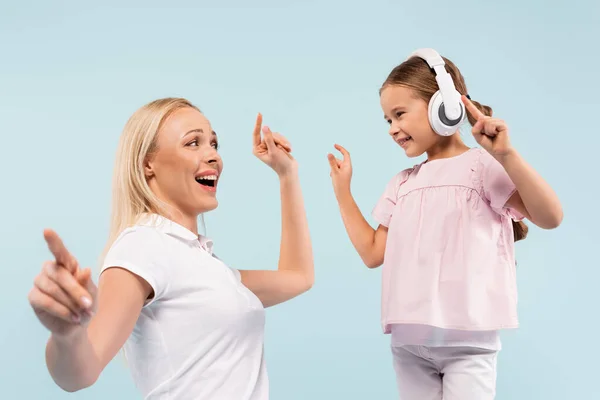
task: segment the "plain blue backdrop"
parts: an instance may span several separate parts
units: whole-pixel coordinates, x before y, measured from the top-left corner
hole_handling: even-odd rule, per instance
[[[531,228],[529,239],[517,245],[521,329],[503,334],[504,348],[499,359],[498,400],[529,400],[600,399],[597,373],[600,290],[598,215],[599,67],[600,3],[594,0],[550,3],[546,1],[371,1],[352,4],[346,1],[190,1],[96,2],[84,5],[74,1],[0,1],[0,6],[0,57],[1,209],[5,213],[0,226],[0,399],[140,399],[122,357],[113,360],[94,387],[72,395],[60,391],[51,380],[44,363],[44,347],[48,334],[35,318],[26,300],[32,281],[49,254],[42,237],[43,227],[55,228],[82,263],[94,267],[107,237],[112,167],[118,137],[127,118],[140,106],[160,96],[185,96],[197,104],[207,115],[220,137],[225,168],[219,194],[220,208],[206,216],[207,229],[221,258],[236,268],[275,268],[279,238],[279,195],[275,174],[251,155],[251,132],[257,111],[263,113],[266,124],[290,138],[299,163],[316,258],[316,285],[309,293],[268,311],[266,349],[273,400],[397,398],[388,338],[380,332],[380,271],[365,268],[347,238],[332,191],[326,155],[337,141],[351,152],[354,164],[353,193],[367,216],[390,178],[397,172],[421,160],[409,160],[389,138],[379,105],[378,89],[391,69],[417,47],[433,47],[457,63],[465,76],[472,98],[493,107],[495,115],[508,121],[514,145],[553,186],[564,203],[565,223],[554,232]],[[469,145],[475,143],[465,129]]]

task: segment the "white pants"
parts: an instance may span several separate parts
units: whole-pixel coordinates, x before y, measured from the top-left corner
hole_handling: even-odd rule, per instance
[[[497,351],[473,347],[458,347],[392,346],[393,360],[396,373],[400,400],[491,400],[495,398],[496,390],[496,377]]]

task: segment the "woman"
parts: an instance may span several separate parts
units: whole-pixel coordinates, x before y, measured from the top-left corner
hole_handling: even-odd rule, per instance
[[[47,367],[55,382],[66,391],[72,392],[91,386],[103,369],[123,346],[136,384],[145,399],[205,399],[258,400],[269,399],[268,380],[263,356],[264,308],[286,301],[308,290],[313,285],[314,273],[312,251],[296,164],[286,139],[264,127],[261,134],[262,116],[258,115],[254,132],[253,153],[277,173],[280,184],[282,207],[282,234],[278,270],[236,270],[228,267],[212,254],[212,242],[197,233],[197,217],[217,207],[216,191],[223,166],[218,150],[217,138],[207,118],[186,99],[167,98],[148,103],[131,117],[122,133],[115,165],[111,230],[97,290],[89,269],[82,270],[53,231],[45,231],[44,236],[56,260],[45,263],[29,295],[29,300],[41,323],[52,332],[46,348]]]

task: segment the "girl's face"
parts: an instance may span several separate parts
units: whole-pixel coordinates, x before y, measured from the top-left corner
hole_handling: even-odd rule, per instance
[[[145,165],[145,172],[150,188],[161,200],[188,217],[195,218],[200,214],[213,209],[217,207],[216,191],[223,164],[217,150],[218,146],[216,135],[206,117],[196,109],[190,108],[182,108],[172,113],[166,120],[158,133],[157,142],[157,148],[154,154],[150,155]]]
[[[398,85],[386,85],[381,92],[380,99],[381,106],[384,113],[384,117],[390,126],[389,133],[392,137],[394,141],[402,147],[408,157],[417,157],[430,150],[440,143],[441,137],[434,132],[429,124],[428,115],[428,104],[421,99],[417,98],[412,90],[406,87]]]

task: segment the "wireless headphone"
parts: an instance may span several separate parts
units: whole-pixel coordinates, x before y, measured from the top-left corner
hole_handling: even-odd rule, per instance
[[[434,49],[426,48],[415,50],[408,58],[418,57],[426,61],[430,68],[434,71],[439,89],[431,98],[428,107],[428,116],[431,127],[438,134],[442,136],[450,136],[455,133],[466,118],[466,112],[465,107],[461,100],[461,95],[456,89],[451,76],[445,69],[445,63],[442,57]]]

